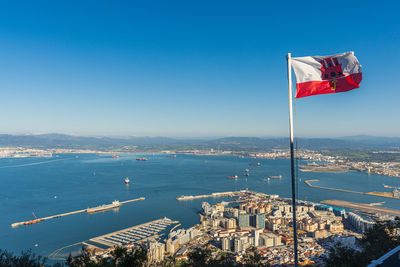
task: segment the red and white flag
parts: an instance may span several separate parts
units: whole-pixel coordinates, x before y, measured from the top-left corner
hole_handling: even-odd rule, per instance
[[[359,85],[362,79],[362,73],[361,66],[358,61],[353,52],[344,53],[330,56],[318,56],[298,57],[292,58],[292,62],[291,65],[295,73],[297,85],[296,98],[299,98],[314,95],[344,92],[357,88],[359,88]]]

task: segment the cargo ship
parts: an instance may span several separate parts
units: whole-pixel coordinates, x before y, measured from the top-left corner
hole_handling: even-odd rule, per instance
[[[107,204],[91,208],[86,209],[86,213],[93,213],[102,211],[110,209],[117,208],[120,206],[120,202],[117,200],[116,200],[111,203],[112,204]]]
[[[278,175],[280,176],[270,176],[267,178],[276,179],[281,179],[282,177],[282,175]]]
[[[238,176],[236,175],[234,176],[229,176],[226,178],[231,179],[238,179]]]
[[[137,161],[146,161],[149,159],[145,158],[136,158]]]
[[[261,164],[259,163],[250,163],[249,166],[261,166]]]

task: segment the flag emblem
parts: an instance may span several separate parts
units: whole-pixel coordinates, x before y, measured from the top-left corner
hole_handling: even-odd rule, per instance
[[[299,98],[314,95],[334,93],[341,92],[345,92],[359,87],[362,77],[361,65],[359,63],[353,52],[344,53],[330,56],[313,56],[292,58],[292,67],[295,73],[296,79],[296,98]]]

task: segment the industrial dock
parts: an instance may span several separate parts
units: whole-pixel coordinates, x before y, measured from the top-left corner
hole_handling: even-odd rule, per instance
[[[87,211],[87,209],[84,209],[80,210],[64,213],[50,216],[41,218],[37,218],[34,220],[33,220],[18,222],[11,224],[12,227],[17,227],[23,225],[27,225],[41,222],[42,221],[48,220],[65,216],[81,213],[83,213]],[[145,200],[145,197],[140,197],[140,198],[123,201],[119,202],[120,205],[132,202],[137,201]]]
[[[385,215],[389,215],[400,216],[400,210],[390,209],[381,207],[377,207],[370,204],[366,204],[356,203],[338,200],[324,200],[326,201],[321,201],[321,203],[329,205],[339,206],[349,208],[366,212],[370,212],[379,213]]]

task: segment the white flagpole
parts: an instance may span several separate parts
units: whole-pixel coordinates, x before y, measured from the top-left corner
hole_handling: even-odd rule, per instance
[[[289,108],[289,120],[290,142],[290,146],[291,168],[291,172],[292,194],[293,226],[294,248],[294,254],[295,266],[298,267],[298,255],[297,232],[296,209],[295,183],[295,178],[294,157],[293,134],[293,118],[292,91],[291,68],[291,53],[288,53],[287,58],[288,83]]]

